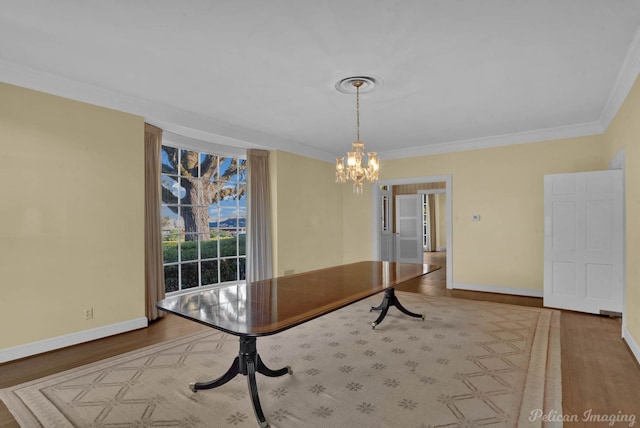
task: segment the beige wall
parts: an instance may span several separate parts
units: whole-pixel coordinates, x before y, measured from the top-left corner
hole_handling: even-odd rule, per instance
[[[542,291],[543,287],[543,175],[548,174],[607,169],[603,135],[528,144],[386,161],[380,166],[384,179],[391,179],[452,174],[453,236],[453,281],[458,283],[507,287]],[[359,201],[352,198],[350,205],[345,204],[345,230],[356,222],[346,222],[348,217],[356,219],[364,242],[371,233],[371,195],[366,193]],[[370,248],[354,248],[357,237],[345,245],[345,254],[349,253],[352,260],[370,258]],[[481,221],[472,223],[471,218],[475,214],[481,215]]]
[[[291,269],[296,273],[343,264],[342,231],[343,213],[342,194],[340,186],[334,183],[333,164],[281,151],[272,151],[270,155],[270,168],[272,188],[274,259],[274,274],[280,276]]]
[[[2,295],[0,349],[144,317],[143,223],[144,219],[143,194],[144,190],[143,151],[144,122],[142,118],[0,83],[0,183],[0,272]],[[93,307],[93,320],[84,320],[84,310]]]
[[[354,195],[352,183],[338,185],[341,192],[343,208],[342,220],[343,222],[342,243],[343,247],[343,263],[350,263],[373,259],[372,220],[371,187],[365,184],[362,195]]]
[[[627,328],[635,338],[636,343],[640,343],[640,263],[640,225],[637,220],[640,216],[640,82],[638,79],[604,136],[607,150],[607,159],[613,158],[622,148],[625,153],[626,225],[626,324]]]

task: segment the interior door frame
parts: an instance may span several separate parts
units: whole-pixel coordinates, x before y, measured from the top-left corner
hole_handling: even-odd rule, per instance
[[[627,330],[627,315],[626,311],[627,295],[627,277],[626,273],[627,269],[627,242],[626,238],[627,234],[626,201],[626,153],[624,148],[622,147],[610,161],[608,167],[612,170],[622,170],[622,212],[623,220],[622,249],[623,253],[622,258],[622,265],[623,263],[622,274],[623,287],[622,294],[622,316],[621,337],[626,339],[624,334]]]
[[[372,210],[374,222],[372,220],[372,242],[373,260],[380,260],[381,254],[380,249],[381,221],[376,220],[382,218],[382,206],[380,186],[389,186],[411,184],[445,182],[446,204],[446,236],[447,242],[446,249],[447,253],[446,270],[446,289],[453,289],[453,252],[452,197],[453,193],[452,188],[452,175],[447,175],[416,177],[381,180],[372,186]]]

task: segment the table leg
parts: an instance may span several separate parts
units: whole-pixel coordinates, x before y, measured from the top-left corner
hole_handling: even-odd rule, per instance
[[[259,398],[255,374],[256,370],[254,358],[247,358],[247,382],[255,415],[261,428],[268,428],[269,426],[268,422],[267,422],[262,410]]]
[[[217,379],[211,381],[205,382],[192,382],[189,386],[192,391],[195,392],[198,390],[202,390],[215,388],[225,384],[239,374],[239,357],[235,357],[235,358],[231,366],[226,373]]]
[[[395,288],[390,288],[385,290],[385,295],[381,304],[375,307],[371,307],[370,311],[381,310],[379,317],[372,323],[372,329],[375,329],[376,326],[380,324],[387,314],[388,310],[390,306],[395,306],[403,313],[410,316],[418,318],[425,319],[425,315],[414,313],[405,308],[399,301],[395,295]]]
[[[261,428],[268,428],[269,426],[264,415],[260,404],[256,380],[256,372],[271,377],[277,377],[286,374],[292,374],[292,369],[288,366],[281,369],[275,370],[269,368],[265,365],[257,352],[256,337],[244,336],[240,336],[240,348],[239,353],[226,373],[214,380],[205,382],[195,382],[190,384],[190,389],[194,392],[201,390],[215,388],[225,384],[239,374],[247,375],[247,381],[252,403],[256,417]]]
[[[281,376],[285,374],[292,374],[291,366],[287,366],[281,369],[275,370],[269,368],[265,366],[259,354],[257,354],[257,372],[269,377],[277,377]]]

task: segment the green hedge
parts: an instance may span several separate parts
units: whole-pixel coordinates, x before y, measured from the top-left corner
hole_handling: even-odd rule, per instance
[[[222,236],[218,239],[212,239],[200,242],[201,257],[202,261],[200,264],[201,270],[200,274],[202,285],[206,285],[245,279],[245,260],[241,258],[239,268],[237,265],[238,259],[218,259],[218,257],[229,257],[239,255],[246,255],[246,234],[236,236]],[[181,248],[181,265],[170,265],[164,267],[165,275],[165,288],[166,292],[176,291],[180,289],[178,282],[178,268],[182,269],[182,289],[198,287],[198,262],[188,263],[192,260],[197,261],[198,249],[198,241],[192,241],[180,242],[164,240],[163,245],[163,255],[164,263],[178,263],[178,248]],[[218,263],[220,267],[220,277],[218,280]],[[220,256],[218,256],[218,242],[220,247]]]
[[[246,255],[246,235],[237,235],[239,236],[222,237],[219,239],[212,239],[200,242],[201,248],[201,258],[206,259],[239,255]],[[174,263],[178,262],[178,249],[179,243],[176,241],[163,241],[163,263]],[[180,243],[181,251],[181,261],[197,260],[198,254],[197,241],[186,241]],[[220,254],[218,257],[218,241],[220,244]],[[235,249],[238,243],[239,249]]]

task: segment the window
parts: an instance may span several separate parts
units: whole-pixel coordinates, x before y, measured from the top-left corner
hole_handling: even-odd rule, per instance
[[[162,145],[161,159],[163,263],[165,276],[165,289],[167,293],[245,279],[246,251],[246,159],[199,152]]]

